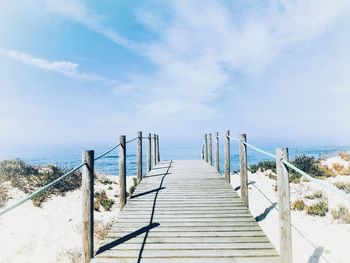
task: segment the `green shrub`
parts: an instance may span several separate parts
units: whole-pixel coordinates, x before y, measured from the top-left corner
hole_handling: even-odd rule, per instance
[[[114,203],[115,203],[113,199],[109,199],[105,191],[104,190],[100,192],[95,192],[94,196],[96,200],[94,202],[94,209],[97,211],[99,211],[101,205],[103,207],[105,211],[110,211],[110,210]]]
[[[350,222],[350,213],[347,207],[343,206],[344,205],[340,205],[339,204],[338,209],[332,209],[331,213],[333,217],[335,220],[339,220],[342,223],[349,224]]]
[[[138,183],[137,182],[137,178],[133,178],[133,184],[129,189],[129,193],[128,191],[127,196],[131,196],[134,192],[136,189]]]
[[[350,193],[350,183],[339,181],[333,183],[335,187],[336,186],[338,189],[342,190],[347,193]]]
[[[295,201],[292,204],[292,210],[302,211],[304,210],[306,206],[303,200],[299,199]]]
[[[309,195],[304,196],[304,198],[313,200],[314,199],[318,199],[323,197],[324,196],[322,191],[315,191],[315,192]]]
[[[315,159],[315,157],[310,157],[305,155],[301,155],[301,156],[294,157],[296,158],[292,161],[293,166],[294,165],[303,171],[309,174],[314,177],[320,177],[325,176],[322,170],[318,160]],[[301,176],[300,174],[291,169],[290,168],[291,173],[300,178]]]
[[[263,172],[267,170],[272,170],[272,172],[276,173],[276,162],[274,161],[263,161],[256,164],[250,165],[249,171],[250,169],[251,173],[255,173],[259,171],[259,170]]]
[[[311,215],[324,216],[326,215],[329,210],[328,203],[329,202],[325,199],[317,201],[314,205],[308,206],[306,208],[307,213]]]

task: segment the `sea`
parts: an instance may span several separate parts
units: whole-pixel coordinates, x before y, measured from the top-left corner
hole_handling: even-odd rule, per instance
[[[0,151],[0,160],[19,158],[32,165],[37,166],[42,166],[51,164],[66,168],[72,168],[80,164],[82,160],[82,147],[78,146],[56,146],[52,147],[34,147],[12,151]],[[199,143],[194,143],[189,146],[187,142],[186,145],[177,144],[173,145],[165,144],[164,146],[160,145],[160,156],[161,160],[192,159],[201,159],[202,155],[202,145]],[[325,158],[335,156],[340,152],[350,152],[350,146],[288,146],[290,160],[300,155],[312,156],[316,158]],[[109,175],[118,175],[118,148],[95,162],[95,171]],[[136,141],[127,145],[127,176],[135,176],[137,171],[136,148]],[[271,158],[248,147],[247,153],[248,165],[255,164],[267,160],[271,160]],[[239,170],[239,151],[237,143],[231,142],[231,172]],[[99,145],[94,147],[96,157],[109,149],[114,145]],[[255,144],[255,146],[275,155],[275,148],[272,144],[268,145],[263,145]],[[220,170],[224,169],[224,146],[219,144],[220,166]],[[143,173],[146,174],[146,154],[147,146],[145,142],[143,144]],[[214,148],[213,150],[213,160],[214,158]]]

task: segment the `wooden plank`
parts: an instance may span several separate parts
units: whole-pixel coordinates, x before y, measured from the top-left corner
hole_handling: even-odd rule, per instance
[[[215,168],[207,165],[205,161],[176,161],[171,162],[161,162],[143,178],[134,194],[118,217],[116,224],[112,227],[107,236],[106,243],[115,244],[96,256],[92,262],[134,262],[151,262],[227,262],[261,262],[278,262],[279,258],[276,251],[239,196],[232,188],[225,179],[218,177]],[[248,261],[252,259],[256,261]]]

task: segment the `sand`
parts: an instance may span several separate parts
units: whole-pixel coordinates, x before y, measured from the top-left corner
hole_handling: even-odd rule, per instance
[[[293,256],[294,262],[306,262],[310,263],[323,262],[338,262],[349,263],[348,248],[350,241],[350,224],[341,224],[335,221],[329,212],[325,217],[316,216],[312,216],[303,211],[292,211],[292,223],[301,233],[292,228]],[[256,182],[249,186],[249,198],[250,210],[255,217],[260,216],[261,220],[259,224],[279,252],[279,230],[278,212],[271,204],[257,189],[258,187],[273,203],[277,202],[277,194],[274,190],[275,181],[269,178],[262,171],[255,174],[249,174],[249,181]],[[342,204],[350,208],[350,205],[341,199],[337,198],[333,194],[311,182],[304,182],[300,184],[291,184],[291,201],[301,198],[308,194],[312,193],[316,190],[322,190],[329,201],[329,210],[336,208],[338,204]],[[334,157],[323,161],[331,167],[334,162],[338,162],[344,165],[348,165],[344,161],[338,157]],[[239,173],[232,175],[232,185],[234,188],[240,185]],[[346,181],[350,182],[350,176],[336,176],[338,177],[328,179],[330,182],[335,181]]]
[[[0,243],[2,247],[0,251],[0,262],[71,262],[76,257],[76,262],[80,262],[79,257],[82,245],[81,228],[81,190],[77,190],[67,193],[65,196],[55,196],[43,203],[41,208],[33,207],[32,202],[29,201],[6,214],[0,218]],[[114,183],[110,185],[105,185],[98,182],[95,186],[95,191],[106,190],[108,196],[115,199],[117,203],[114,204],[111,211],[95,212],[95,222],[100,221],[100,225],[115,220],[119,212],[119,207],[118,198],[113,196],[119,192],[119,184]],[[13,198],[5,205],[9,205],[25,194],[19,190],[11,189],[10,193]],[[127,177],[128,189],[132,184],[132,177]],[[114,182],[118,182],[118,177],[110,177]],[[107,189],[112,186],[112,189]]]

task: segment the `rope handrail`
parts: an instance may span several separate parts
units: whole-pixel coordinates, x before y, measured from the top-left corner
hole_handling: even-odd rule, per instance
[[[96,157],[94,160],[95,161],[100,159],[108,154],[121,145],[119,144],[115,146],[103,153]]]
[[[289,162],[284,160],[282,160],[283,163],[290,168],[297,172],[301,175],[306,179],[311,181],[325,188],[329,191],[336,195],[337,195],[349,202],[350,202],[350,196],[347,194],[343,192],[334,186],[323,181],[319,179],[317,179],[308,174]],[[246,142],[243,142],[245,145],[255,150],[268,156],[272,158],[277,159],[277,156],[267,152],[250,144]],[[230,138],[238,142],[242,141],[235,137],[227,136]]]
[[[125,142],[127,143],[125,144],[130,143],[140,138],[138,137],[136,137],[128,141]]]
[[[37,195],[41,193],[57,183],[73,173],[78,170],[85,165],[87,164],[84,162],[77,166],[72,169],[63,175],[56,179],[50,183],[38,189],[29,195],[23,198],[12,205],[4,209],[0,210],[0,216],[1,216],[13,209],[24,203],[29,200],[33,198]]]

